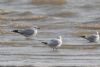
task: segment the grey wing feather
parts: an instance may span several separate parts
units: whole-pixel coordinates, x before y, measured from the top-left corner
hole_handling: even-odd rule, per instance
[[[34,30],[28,29],[26,30],[24,30],[19,33],[25,35],[30,35],[34,34]]]
[[[51,40],[49,44],[49,45],[54,46],[56,46],[60,43],[59,42],[58,40]]]
[[[93,35],[91,37],[90,35],[87,39],[92,42],[96,40],[97,36]]]

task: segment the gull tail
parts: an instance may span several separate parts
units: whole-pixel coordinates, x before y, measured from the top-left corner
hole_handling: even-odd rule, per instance
[[[40,43],[47,44],[47,42],[46,42],[42,42]]]

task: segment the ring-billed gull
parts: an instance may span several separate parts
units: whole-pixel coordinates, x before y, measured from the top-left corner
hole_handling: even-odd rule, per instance
[[[37,34],[37,29],[41,29],[38,27],[33,27],[32,29],[28,29],[20,30],[13,30],[12,32],[18,33],[26,37],[27,38],[32,36],[36,36]]]
[[[97,33],[89,36],[85,35],[86,36],[79,36],[86,39],[90,42],[98,42],[100,37],[98,32],[95,32]]]
[[[53,39],[47,42],[41,42],[46,45],[47,45],[52,48],[53,48],[53,50],[56,48],[61,46],[62,44],[62,37],[60,36],[59,35],[57,39]]]

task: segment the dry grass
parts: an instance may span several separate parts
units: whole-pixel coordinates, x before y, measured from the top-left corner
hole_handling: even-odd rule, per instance
[[[21,16],[13,17],[9,17],[2,15],[0,15],[0,20],[10,20],[14,21],[25,20],[38,20],[48,18],[47,16],[35,16],[37,15],[33,16]]]
[[[89,31],[85,31],[80,30],[76,31],[70,34],[80,37],[78,36],[87,35],[95,34],[95,32]]]
[[[37,66],[29,65],[0,65],[0,67],[35,67]]]
[[[13,2],[15,0],[0,0],[0,3],[4,3]]]
[[[12,18],[12,21],[25,20],[38,20],[47,18],[47,16],[20,16]]]
[[[7,20],[4,15],[0,15],[0,20]]]
[[[9,26],[16,28],[29,28],[33,27],[33,25],[28,23],[23,23],[25,22],[21,23],[23,22],[20,23],[14,22]]]
[[[11,32],[9,32],[4,29],[0,28],[0,35],[10,34],[14,34]]]
[[[86,24],[78,24],[75,26],[77,29],[77,31],[73,32],[73,35],[79,36],[84,35],[96,34],[95,33],[94,29],[95,30],[99,30],[100,28],[100,23],[90,23]]]
[[[100,48],[100,44],[93,43],[95,44],[91,43],[87,43],[87,45],[82,44],[84,45],[79,45],[75,44],[77,45],[73,44],[75,45],[71,44],[73,45],[69,44],[67,45],[63,45],[59,48],[64,49],[93,49]]]
[[[15,43],[16,42],[5,41],[1,41],[0,44],[4,45],[5,44],[10,45],[14,45]]]
[[[8,10],[0,9],[0,15],[7,15],[15,12],[17,11]]]
[[[39,15],[35,15],[31,12],[30,11],[26,11],[21,13],[16,11],[12,11],[2,10],[1,8],[0,13],[0,20],[10,20],[14,21],[25,20],[36,20],[48,18],[48,16]],[[9,17],[9,16],[11,13],[12,15]],[[16,13],[17,13],[17,14],[16,15]]]
[[[57,5],[61,5],[66,3],[66,0],[32,0],[32,4],[52,4]]]
[[[68,16],[69,17],[77,15],[73,12],[67,11],[63,11],[65,12],[59,12],[49,15],[52,16],[57,16],[64,17]]]
[[[21,12],[20,14],[20,12],[15,15],[19,16],[29,16],[34,14],[30,11],[24,11],[26,12]]]
[[[100,23],[93,23],[91,24],[80,24],[75,27],[86,29],[100,29]]]

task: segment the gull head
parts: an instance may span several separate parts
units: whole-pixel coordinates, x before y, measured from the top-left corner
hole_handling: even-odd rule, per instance
[[[37,26],[34,26],[35,29],[41,29]]]
[[[96,34],[99,35],[99,33],[100,32],[96,31]]]
[[[62,40],[62,36],[58,36],[57,38],[61,40]]]

